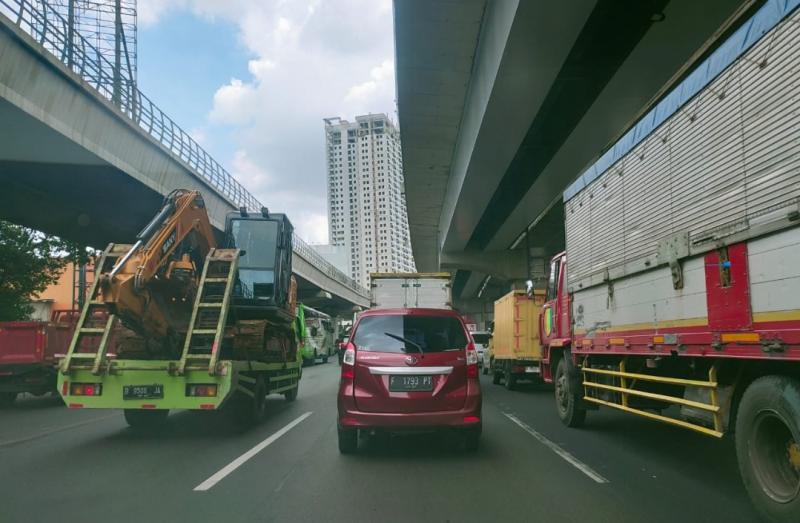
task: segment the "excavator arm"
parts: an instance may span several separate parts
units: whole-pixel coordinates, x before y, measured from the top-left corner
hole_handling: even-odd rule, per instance
[[[138,235],[134,245],[111,245],[109,249],[125,253],[109,272],[100,275],[101,290],[100,297],[107,307],[129,327],[145,338],[173,344],[179,341],[178,334],[184,331],[199,277],[199,272],[208,253],[217,243],[202,197],[198,191],[175,190],[166,197],[162,209]]]

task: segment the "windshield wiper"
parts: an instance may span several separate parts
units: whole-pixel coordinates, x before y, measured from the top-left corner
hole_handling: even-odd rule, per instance
[[[413,346],[418,350],[423,357],[425,353],[422,347],[417,343],[409,339],[388,332],[384,332],[385,335],[394,339],[404,342]]]

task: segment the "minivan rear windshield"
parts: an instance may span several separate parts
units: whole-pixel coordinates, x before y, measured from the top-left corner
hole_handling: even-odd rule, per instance
[[[467,339],[461,322],[456,318],[448,316],[422,316],[396,315],[365,316],[359,323],[352,341],[358,350],[399,353],[400,352],[417,353],[421,350],[426,353],[454,350],[464,350],[467,344]]]

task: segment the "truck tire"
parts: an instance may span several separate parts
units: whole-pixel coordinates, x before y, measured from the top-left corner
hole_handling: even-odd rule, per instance
[[[154,410],[146,409],[124,409],[124,417],[129,426],[134,429],[152,429],[157,428],[163,425],[169,413],[169,409],[158,409]]]
[[[346,429],[339,427],[337,431],[338,435],[338,446],[341,454],[352,454],[356,452],[358,447],[358,429]]]
[[[18,394],[14,392],[0,392],[0,408],[7,407],[12,405],[16,399]]]
[[[570,371],[570,366],[567,360],[571,355],[566,354],[558,361],[554,383],[556,405],[558,414],[563,424],[569,427],[579,427],[583,425],[586,415],[586,410],[581,407],[580,388],[575,377]]]
[[[258,376],[255,387],[253,390],[253,397],[241,393],[236,406],[235,414],[239,425],[246,428],[257,424],[262,421],[265,415],[266,407],[266,387],[262,378]]]
[[[484,375],[488,375],[489,370],[488,367],[489,366],[483,365],[482,368],[482,374]]]
[[[743,483],[754,505],[767,521],[782,522],[800,522],[800,381],[784,376],[766,376],[757,379],[745,390],[738,409],[735,436],[737,457]]]
[[[491,360],[490,365],[492,372],[492,383],[495,385],[499,385],[502,377],[502,372],[498,372],[498,370],[495,366],[494,364],[494,360]]]
[[[508,362],[504,372],[505,380],[504,384],[506,389],[510,391],[515,391],[517,382],[517,378],[512,372],[513,362]]]
[[[299,382],[298,380],[297,386],[285,392],[284,393],[284,397],[287,402],[294,402],[296,399],[298,395],[299,391]]]

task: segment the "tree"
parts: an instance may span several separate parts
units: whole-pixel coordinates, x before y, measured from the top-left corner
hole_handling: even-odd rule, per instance
[[[30,303],[31,297],[42,292],[50,285],[55,283],[69,262],[84,263],[88,260],[87,250],[77,244],[24,227],[0,220],[0,321],[22,320],[28,318],[33,309]]]

